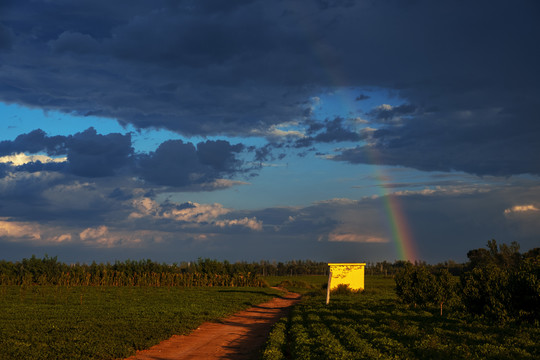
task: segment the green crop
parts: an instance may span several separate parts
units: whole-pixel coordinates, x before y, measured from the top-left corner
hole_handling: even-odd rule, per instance
[[[540,359],[540,329],[536,326],[528,324],[516,325],[494,323],[458,312],[450,312],[440,315],[440,310],[436,304],[431,307],[412,307],[399,302],[394,291],[395,283],[392,278],[379,276],[366,276],[366,290],[360,294],[340,295],[332,295],[330,305],[325,305],[325,296],[321,294],[312,294],[304,297],[303,301],[294,307],[288,318],[282,319],[269,335],[274,344],[268,344],[263,355],[263,360],[278,359],[429,359]]]
[[[0,359],[111,359],[127,357],[137,350],[147,348],[175,334],[186,334],[205,321],[214,321],[247,307],[269,300],[279,292],[272,289],[254,288],[227,288],[125,287],[7,286],[0,286]]]

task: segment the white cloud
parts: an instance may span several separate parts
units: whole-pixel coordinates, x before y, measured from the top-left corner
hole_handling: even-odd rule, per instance
[[[0,163],[10,163],[14,165],[14,166],[18,166],[23,165],[28,163],[40,161],[41,163],[60,162],[67,162],[67,157],[56,158],[52,158],[48,156],[42,155],[27,155],[23,153],[19,153],[17,154],[0,157]]]
[[[347,242],[370,243],[387,243],[388,241],[387,239],[370,235],[366,235],[354,233],[341,233],[333,232],[328,235],[328,240],[331,242]]]
[[[68,233],[69,234],[64,234],[51,238],[51,241],[56,243],[71,242],[72,238],[72,235]]]
[[[122,232],[111,232],[107,226],[102,225],[94,228],[88,228],[82,231],[79,236],[82,241],[99,247],[106,247],[108,248],[124,246],[129,247],[134,247],[146,241],[154,240],[154,242],[160,242],[161,240],[160,236],[155,236],[154,232],[148,231]]]
[[[199,186],[204,190],[208,190],[207,191],[220,189],[224,189],[232,187],[236,185],[249,185],[250,183],[242,181],[233,180],[225,179],[217,179],[213,181],[207,183],[203,183]]]
[[[82,241],[93,240],[98,239],[104,237],[108,232],[108,228],[103,225],[96,228],[88,228],[84,230],[80,233],[80,237]]]
[[[394,108],[391,105],[387,104],[383,104],[379,106],[378,105],[375,109],[377,110],[390,111]]]
[[[299,128],[299,124],[295,120],[290,122],[286,122],[270,126],[270,127],[265,130],[259,130],[257,129],[251,130],[251,133],[256,136],[264,136],[271,139],[278,140],[282,138],[301,138],[305,137],[305,133]]]
[[[160,219],[170,219],[190,223],[195,223],[212,222],[217,218],[230,212],[231,210],[223,207],[221,204],[201,204],[193,202],[188,202],[179,208],[166,209],[153,199],[145,197],[142,197],[132,200],[132,205],[137,211],[131,213],[129,217],[132,218],[141,218],[147,216]]]
[[[193,223],[202,223],[204,222],[209,223],[215,221],[219,216],[224,215],[230,212],[231,210],[223,207],[221,204],[213,203],[215,204],[201,204],[189,202],[191,206],[184,209],[173,209],[169,211],[163,212],[162,217],[164,218],[173,219],[177,221],[183,221]]]
[[[220,204],[216,203],[212,204],[201,204],[193,202],[189,202],[177,207],[165,208],[152,199],[142,197],[132,201],[132,205],[137,211],[132,212],[128,218],[137,219],[147,217],[151,217],[157,219],[168,219],[180,222],[184,222],[186,226],[196,225],[204,223],[218,226],[222,228],[228,226],[238,225],[247,227],[254,230],[262,230],[262,222],[254,218],[250,218],[217,220],[222,216],[231,213],[231,209],[225,208]]]
[[[314,203],[315,205],[320,204],[342,205],[354,205],[358,203],[358,202],[359,201],[346,198],[332,198],[334,199],[324,200],[318,201]]]
[[[531,204],[527,204],[529,205],[517,205],[510,208],[508,208],[504,210],[504,214],[508,216],[509,215],[519,213],[535,212],[540,211],[537,207]]]
[[[368,143],[369,144],[373,144],[374,140],[373,137],[374,133],[378,130],[377,128],[369,127],[365,127],[360,130],[361,137],[362,136]]]
[[[437,186],[433,188],[427,187],[421,190],[408,190],[396,191],[390,194],[398,196],[421,195],[429,196],[432,195],[454,195],[473,194],[484,193],[492,190],[484,186],[476,185],[459,185],[457,186]]]
[[[272,127],[269,131],[268,134],[272,137],[294,137],[301,138],[305,136],[303,133],[297,130],[283,130],[276,127]]]
[[[354,118],[353,122],[357,124],[365,124],[369,123],[369,121],[361,118],[362,117],[357,117],[355,118]]]
[[[0,237],[4,237],[11,241],[28,241],[41,244],[53,244],[64,243],[72,241],[72,235],[68,233],[57,235],[60,232],[58,228],[44,226],[36,223],[12,221],[8,218],[0,218]]]
[[[9,219],[5,218],[0,220],[0,237],[15,238],[29,238],[33,240],[41,240],[41,231],[39,225],[35,224],[27,223],[23,222],[5,221]]]
[[[262,221],[257,220],[255,217],[251,218],[243,217],[245,218],[239,219],[225,220],[217,221],[215,224],[220,227],[231,226],[244,226],[253,230],[260,231],[262,230],[262,225],[263,225]]]
[[[257,165],[263,167],[286,167],[289,165],[285,164],[278,164],[272,163],[260,162],[256,162],[258,163],[253,162],[252,164]]]
[[[158,212],[159,204],[150,198],[145,197],[142,197],[132,200],[132,206],[139,212],[133,212],[128,216],[131,218],[141,218],[145,216],[157,216]]]

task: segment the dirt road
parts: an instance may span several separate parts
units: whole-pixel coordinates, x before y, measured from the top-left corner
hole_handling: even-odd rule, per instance
[[[209,360],[222,359],[245,360],[257,359],[261,347],[264,343],[272,324],[285,314],[289,307],[299,301],[300,295],[292,293],[286,293],[285,295],[236,314],[217,323],[205,323],[188,335],[182,336],[176,335],[147,350],[139,351],[133,356],[125,360],[182,360],[186,359]]]

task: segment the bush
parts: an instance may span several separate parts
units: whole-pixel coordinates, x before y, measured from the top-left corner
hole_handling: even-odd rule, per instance
[[[468,312],[502,322],[511,320],[535,322],[540,321],[540,315],[538,311],[540,307],[540,255],[538,250],[534,249],[523,255],[519,253],[519,246],[516,242],[509,246],[504,244],[497,246],[496,241],[491,239],[488,243],[488,250],[482,249],[472,250],[467,254],[470,260],[469,270],[463,273],[460,279],[461,287],[461,297],[465,307]]]
[[[396,285],[395,290],[398,297],[403,303],[418,306],[436,305],[440,307],[441,316],[443,311],[443,304],[450,302],[455,296],[454,286],[452,282],[452,275],[445,269],[438,269],[433,272],[425,265],[413,265],[409,263],[395,275],[395,281]]]
[[[339,284],[337,287],[331,290],[331,294],[334,295],[348,295],[357,294],[362,291],[360,290],[354,290],[349,287],[349,285],[345,284]]]
[[[524,260],[518,270],[509,275],[509,291],[511,295],[511,310],[514,316],[519,319],[531,322],[540,322],[540,255],[535,258],[529,258]]]
[[[468,312],[479,315],[483,315],[489,318],[503,321],[509,318],[510,301],[509,284],[509,276],[508,271],[499,267],[494,264],[486,264],[488,265],[476,267],[462,275],[461,280],[461,295],[462,301]]]

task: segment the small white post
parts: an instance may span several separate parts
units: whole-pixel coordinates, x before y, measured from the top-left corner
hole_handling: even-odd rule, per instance
[[[332,276],[332,272],[330,269],[329,274],[327,290],[326,303],[328,306],[330,299],[330,294],[331,282]]]

